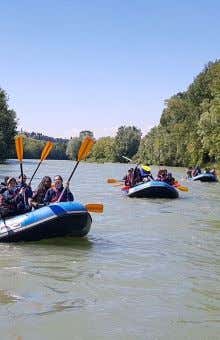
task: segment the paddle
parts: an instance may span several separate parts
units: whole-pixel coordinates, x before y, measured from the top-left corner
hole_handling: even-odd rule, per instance
[[[123,186],[124,185],[124,181],[120,181],[116,179],[112,178],[108,178],[110,179],[107,179],[107,183],[112,184],[112,186]]]
[[[79,150],[78,155],[77,161],[67,181],[67,183],[63,190],[62,191],[60,196],[57,202],[60,202],[62,198],[64,193],[68,187],[71,179],[80,161],[85,159],[87,157],[91,150],[95,142],[90,136],[86,136],[82,142]]]
[[[132,162],[132,159],[129,158],[125,156],[122,156],[122,157],[130,162]]]
[[[184,186],[183,187],[180,183],[176,182],[175,181],[174,186],[181,191],[188,192],[189,191],[188,187]]]
[[[23,163],[22,165],[23,157],[23,138],[20,134],[20,136],[15,137],[15,142],[17,157],[20,163],[20,167],[22,180],[22,185],[23,183]]]
[[[86,209],[90,212],[102,213],[104,208],[103,204],[95,203],[89,203],[85,205]]]
[[[151,172],[151,168],[147,165],[141,165],[141,168],[146,171],[149,172]],[[132,159],[129,158],[125,156],[122,156],[122,157],[130,162],[132,162]],[[141,164],[139,163],[137,164],[135,165],[137,166]]]
[[[110,179],[107,179],[107,183],[112,183],[110,184],[115,183],[119,183],[120,181],[116,179],[112,178],[108,178]],[[122,181],[121,180],[121,182],[122,182]]]
[[[33,179],[42,162],[46,159],[52,149],[54,145],[55,144],[50,141],[48,141],[45,146],[43,150],[42,149],[41,158],[31,178],[28,184],[28,186],[30,186]]]

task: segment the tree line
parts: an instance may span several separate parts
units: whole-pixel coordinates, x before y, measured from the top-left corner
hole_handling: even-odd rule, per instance
[[[120,126],[115,137],[102,137],[97,139],[89,158],[89,161],[100,162],[125,162],[123,156],[127,156],[137,162],[155,164],[162,164],[177,166],[193,166],[196,164],[204,165],[210,163],[220,164],[220,60],[208,63],[200,74],[193,81],[185,92],[179,92],[165,101],[165,107],[162,113],[159,124],[151,129],[144,137],[140,129],[134,126]],[[49,140],[53,141],[55,145],[48,158],[51,159],[76,159],[81,142],[87,134],[94,138],[93,132],[86,130],[82,130],[78,137],[73,137],[69,139],[57,138],[45,136],[41,133],[20,131],[24,136],[24,142],[25,158],[39,158],[46,141]],[[8,108],[8,99],[4,90],[0,89],[0,161],[15,156],[14,137],[18,132],[17,127],[16,113]]]

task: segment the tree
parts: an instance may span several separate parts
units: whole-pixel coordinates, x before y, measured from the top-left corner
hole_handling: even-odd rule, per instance
[[[66,155],[67,155],[69,159],[74,160],[77,158],[78,151],[81,143],[81,139],[78,137],[72,137],[67,144],[66,151]]]
[[[132,158],[137,152],[140,144],[141,136],[141,130],[135,127],[136,126],[131,126],[125,127],[127,126],[120,126],[118,130],[115,138],[114,149],[115,157],[114,157],[116,161],[122,162],[124,161],[122,156],[126,156],[130,158]]]
[[[89,137],[94,138],[93,132],[92,132],[89,130],[84,130],[80,132],[79,137],[81,141],[87,136],[91,136]]]
[[[90,160],[98,162],[113,162],[114,160],[114,138],[110,137],[103,137],[99,139],[98,139],[94,145],[92,149],[92,151],[89,157]]]
[[[210,162],[219,162],[220,156],[220,60],[205,66],[204,70],[195,78],[193,82],[185,92],[178,93],[165,101],[165,107],[161,115],[160,124],[152,129],[142,140],[137,155],[138,159],[142,161],[149,159],[158,165],[158,158],[162,162],[168,165],[194,165],[198,163],[203,164]]]
[[[10,157],[12,153],[12,151],[14,147],[14,137],[16,133],[17,122],[16,119],[16,114],[14,110],[10,110],[7,103],[8,102],[8,98],[5,92],[5,91],[0,88],[0,161],[4,160]]]
[[[78,152],[79,149],[82,141],[86,136],[91,136],[89,137],[93,138],[93,132],[92,132],[88,130],[84,130],[80,132],[79,137],[71,137],[71,138],[67,144],[66,151],[66,155],[67,155],[69,159],[75,160],[77,158]]]

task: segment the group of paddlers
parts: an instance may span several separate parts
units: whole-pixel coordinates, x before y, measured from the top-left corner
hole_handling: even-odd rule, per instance
[[[140,166],[138,165],[134,168],[130,168],[127,173],[123,178],[125,186],[132,187],[140,183],[149,181],[153,180],[165,182],[171,185],[174,185],[176,181],[175,182],[175,178],[172,175],[172,173],[168,172],[166,168],[160,168],[156,177],[155,180],[151,172],[151,168],[147,165],[142,165]]]
[[[199,165],[198,164],[195,168],[191,167],[188,168],[186,172],[186,178],[189,179],[197,176],[203,173],[202,172],[202,171]],[[203,172],[204,173],[213,174],[214,176],[218,175],[216,173],[216,171],[214,167],[212,169],[208,168],[205,168]]]
[[[73,201],[74,199],[73,195],[69,189],[68,183],[66,184],[64,189],[63,182],[63,178],[59,175],[55,176],[53,184],[51,177],[47,176],[43,177],[43,178],[35,191],[32,191],[31,187],[27,182],[27,176],[23,174],[17,179],[14,177],[10,177],[6,176],[4,180],[0,186],[0,215],[4,218],[9,216],[13,216],[27,212],[31,211],[32,209],[36,209],[54,202],[58,202]]]
[[[5,217],[12,216],[24,213],[51,203],[60,202],[73,201],[74,199],[73,195],[69,189],[69,183],[80,161],[85,159],[89,154],[94,143],[94,139],[87,135],[83,140],[80,146],[77,157],[77,161],[64,187],[63,180],[60,175],[55,176],[53,183],[51,177],[47,176],[43,177],[39,185],[35,191],[32,191],[31,182],[40,165],[48,156],[53,146],[52,142],[48,141],[44,147],[41,154],[40,160],[28,184],[27,181],[27,176],[23,174],[23,168],[22,164],[23,158],[23,138],[21,134],[15,138],[15,142],[17,157],[20,163],[21,174],[17,180],[15,177],[5,177],[4,182],[1,183],[0,188],[0,217],[4,219]]]

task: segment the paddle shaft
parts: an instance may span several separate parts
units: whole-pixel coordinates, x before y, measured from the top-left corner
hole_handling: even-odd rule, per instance
[[[125,156],[122,156],[122,157],[130,162],[132,162],[132,159],[129,158]]]
[[[75,165],[73,170],[68,179],[67,183],[69,183],[75,171],[78,166],[79,162],[79,160],[78,160]]]
[[[21,160],[20,162],[20,166],[21,176],[21,181],[22,179],[21,183],[23,184],[23,165]]]
[[[32,181],[34,177],[42,162],[43,161],[40,161],[32,176],[30,180],[28,185],[30,186]]]
[[[63,189],[57,202],[60,202],[64,194],[67,189],[70,181],[79,163],[79,161],[77,161],[71,174],[68,179],[67,183],[68,183],[68,185],[66,185]]]

